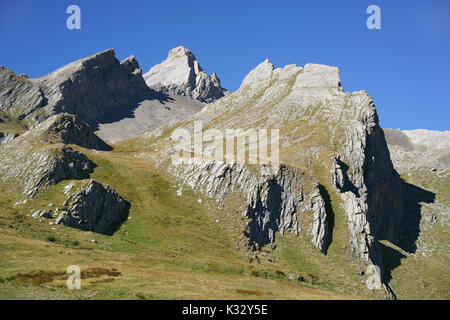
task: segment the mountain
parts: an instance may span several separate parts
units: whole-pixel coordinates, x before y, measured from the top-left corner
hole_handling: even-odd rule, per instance
[[[146,86],[136,60],[132,56],[120,62],[115,57],[113,49],[109,49],[71,63],[42,77],[34,79],[19,77],[6,67],[0,67],[1,106],[0,110],[9,114],[29,126],[40,122],[52,115],[65,112],[78,114],[84,120],[93,125],[100,121],[109,120],[111,114],[126,112],[127,108],[137,103],[149,94],[149,90]]]
[[[293,65],[277,68],[268,60],[261,62],[243,80],[239,89],[206,104],[196,100],[194,82],[183,82],[203,73],[191,52],[183,47],[172,49],[166,62],[151,69],[166,85],[148,87],[134,58],[118,61],[110,49],[72,63],[38,79],[18,76],[4,66],[0,71],[0,249],[0,297],[12,298],[90,299],[94,298],[241,299],[246,297],[266,299],[419,298],[448,298],[448,253],[448,134],[444,133],[381,129],[373,99],[364,91],[344,92],[337,67],[317,64]],[[84,268],[83,290],[65,290],[65,277],[68,261]],[[220,84],[211,77],[214,87],[219,90]]]
[[[157,92],[147,87],[136,59],[132,56],[122,61],[117,60],[113,49],[109,49],[73,62],[54,71],[42,77],[34,79],[17,75],[11,70],[5,67],[0,67],[0,113],[8,124],[8,131],[5,124],[0,141],[11,139],[11,135],[21,133],[25,129],[33,126],[56,114],[65,113],[77,114],[84,121],[90,124],[99,136],[110,142],[134,137],[163,124],[179,121],[196,112],[200,111],[203,106],[200,102],[194,101],[180,97]]]
[[[302,67],[291,65],[275,69],[267,59],[248,74],[237,91],[208,106],[185,122],[136,139],[136,156],[154,163],[179,182],[180,193],[190,188],[212,200],[207,206],[223,220],[240,221],[232,227],[241,231],[235,235],[241,249],[249,247],[250,261],[277,261],[287,259],[294,265],[298,254],[303,265],[313,265],[312,269],[328,275],[327,280],[339,286],[339,280],[329,275],[334,273],[359,275],[361,281],[378,297],[415,296],[416,281],[407,281],[414,277],[434,288],[427,295],[443,295],[447,287],[438,285],[432,273],[441,273],[448,260],[445,255],[446,237],[439,228],[448,228],[448,171],[442,171],[432,179],[438,183],[433,189],[429,184],[399,176],[392,163],[384,132],[379,126],[377,113],[371,97],[364,91],[345,93],[342,88],[337,67],[309,64]],[[227,137],[227,129],[238,128],[243,130],[234,137],[240,149],[249,146],[245,156],[246,164],[229,160],[227,141],[211,142],[203,141],[202,148],[177,143],[177,135],[185,129],[200,140],[199,123],[205,133],[210,129],[221,132],[218,136]],[[279,165],[272,166],[249,164],[251,151],[262,148],[251,144],[251,134],[265,128],[279,129]],[[311,251],[305,241],[310,242],[322,255],[321,259]],[[174,161],[171,157],[181,151],[188,156]],[[324,266],[327,256],[333,261],[333,270]],[[217,148],[225,146],[225,151],[216,156]],[[270,143],[269,138],[263,134],[263,143]],[[444,147],[449,138],[440,137]],[[429,268],[430,272],[421,272],[422,268]],[[297,235],[288,239],[289,233]],[[237,156],[231,146],[231,154]]]
[[[348,93],[343,92],[337,68],[323,65],[307,64],[304,68],[291,65],[277,69],[267,60],[260,64],[246,76],[238,90],[210,105],[181,125],[181,128],[192,131],[194,122],[201,123],[204,130],[213,128],[226,134],[225,129],[240,128],[244,131],[268,128],[279,129],[280,164],[267,171],[267,167],[226,161],[221,158],[212,159],[208,151],[214,149],[210,142],[202,145],[207,154],[198,154],[167,165],[167,171],[185,186],[189,186],[215,200],[228,212],[235,212],[234,219],[244,216],[246,221],[241,228],[245,237],[241,246],[249,245],[255,250],[269,244],[273,246],[277,244],[277,234],[289,232],[296,234],[304,233],[321,253],[326,254],[334,244],[351,253],[360,266],[353,271],[360,275],[369,288],[387,296],[391,295],[383,268],[380,239],[387,239],[399,245],[406,236],[402,231],[403,211],[403,201],[400,189],[401,181],[393,167],[372,99],[363,91]],[[155,155],[141,155],[159,163],[164,154],[169,157],[168,149],[179,153],[174,139],[169,139],[169,134],[178,127],[171,127],[161,140],[151,136],[151,147],[162,152]],[[334,222],[338,217],[346,227],[341,226],[342,237],[336,240]]]
[[[190,97],[206,103],[219,99],[225,95],[228,91],[221,87],[220,81],[215,72],[210,76],[201,68],[198,61],[189,49],[179,46],[169,51],[167,59],[161,63],[152,67],[148,72],[144,74],[144,78],[148,86],[162,92]]]

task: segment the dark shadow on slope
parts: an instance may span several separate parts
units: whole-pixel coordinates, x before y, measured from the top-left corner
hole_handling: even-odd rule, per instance
[[[89,121],[85,120],[92,128],[96,132],[99,128],[99,124],[113,123],[121,120],[125,118],[135,118],[134,112],[141,103],[146,100],[157,100],[164,105],[175,100],[167,94],[148,88],[145,93],[144,93],[132,103],[128,105],[121,108],[112,108],[109,111],[107,107],[104,109],[109,112],[104,114]]]
[[[128,219],[129,213],[131,206],[130,202],[126,200],[124,200],[125,206],[120,218],[121,221],[111,225],[111,226],[105,233],[105,235],[111,236],[112,235],[117,231],[118,231],[122,224]]]
[[[397,250],[391,247],[385,245],[380,242],[379,243],[379,244],[382,256],[383,264],[383,282],[385,283],[389,283],[389,281],[393,278],[391,274],[394,269],[401,265],[401,259],[407,258],[406,257],[406,256]]]
[[[323,251],[324,254],[326,254],[329,246],[331,243],[333,239],[333,233],[335,222],[335,214],[332,206],[332,202],[329,194],[325,187],[323,185],[319,184],[318,186],[320,194],[323,199],[325,203],[325,207],[327,218],[326,217],[328,232],[328,238],[326,241]]]
[[[402,249],[409,253],[413,253],[417,250],[416,242],[419,236],[420,231],[421,209],[421,203],[433,203],[435,200],[435,193],[423,189],[417,186],[413,185],[401,180],[401,186],[403,195],[404,207],[404,214],[402,224],[403,235],[399,244],[396,244]]]

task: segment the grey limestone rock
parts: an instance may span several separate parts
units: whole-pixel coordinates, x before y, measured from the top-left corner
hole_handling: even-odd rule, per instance
[[[41,210],[34,212],[32,215],[32,217],[36,219],[41,218],[51,219],[52,217],[51,212],[53,211],[49,210]]]
[[[102,121],[109,121],[111,117],[116,117],[126,113],[128,109],[147,97],[151,92],[146,85],[136,60],[132,57],[128,58],[121,62],[116,59],[113,49],[109,49],[73,62],[39,78],[28,78],[18,76],[6,67],[0,67],[0,110],[12,115],[15,119],[22,120],[30,126],[34,125],[57,113],[68,113],[77,114],[85,121],[92,125]]]
[[[180,46],[169,51],[167,59],[152,68],[143,76],[148,86],[162,92],[190,97],[208,103],[225,96],[226,90],[221,87],[219,79],[215,73],[210,76],[201,68],[198,61],[192,53],[192,52],[184,47]]]
[[[112,48],[73,62],[39,78],[31,78],[19,76],[7,68],[0,66],[0,123],[14,122],[25,130],[37,125],[55,114],[74,114],[89,125],[104,141],[113,142],[134,137],[157,128],[162,125],[180,121],[201,110],[204,105],[201,101],[209,101],[214,97],[221,96],[220,82],[216,75],[209,76],[195,63],[197,72],[193,81],[199,83],[191,88],[189,98],[171,94],[169,92],[186,95],[176,90],[159,92],[149,88],[146,84],[137,61],[133,55],[121,61],[116,59]],[[103,145],[100,149],[104,150],[108,147]],[[191,99],[192,96],[200,100]],[[77,120],[77,126],[81,122]]]
[[[278,167],[262,166],[252,168],[246,165],[213,160],[193,159],[181,159],[169,167],[169,172],[177,178],[184,184],[199,190],[223,205],[225,199],[235,191],[241,191],[247,200],[242,209],[242,214],[249,219],[245,232],[251,244],[257,247],[274,243],[276,231],[282,234],[287,231],[299,234],[300,230],[297,219],[297,215],[301,207],[306,207],[303,191],[305,178],[300,170],[292,167],[283,165]],[[325,205],[317,186],[311,199],[311,207],[314,213],[310,228],[311,241],[321,252],[325,253],[328,244],[329,234]]]
[[[311,208],[313,212],[313,221],[309,231],[311,235],[311,241],[321,252],[326,253],[330,238],[330,232],[327,220],[326,204],[321,194],[318,185],[317,188],[313,189],[313,193],[311,196]]]
[[[52,143],[56,142],[66,144],[74,144],[89,149],[93,149],[105,151],[113,149],[108,145],[94,133],[91,127],[83,121],[76,115],[63,113],[51,117],[33,128],[33,132],[35,132],[42,137],[44,141]]]
[[[76,191],[70,194],[64,204],[63,211],[57,219],[57,224],[61,224],[86,231],[91,231],[103,234],[110,235],[119,227],[121,223],[127,219],[128,213],[129,203],[124,200],[118,193],[108,186],[104,186],[95,180],[91,180],[81,185]]]
[[[38,127],[32,129],[7,143],[0,146],[0,184],[14,188],[19,188],[25,197],[32,197],[41,189],[59,182],[65,179],[77,179],[86,178],[93,171],[94,165],[84,154],[62,143],[59,139],[65,135],[58,135],[58,132],[50,130],[53,124],[72,123],[70,122],[55,122],[49,121]]]

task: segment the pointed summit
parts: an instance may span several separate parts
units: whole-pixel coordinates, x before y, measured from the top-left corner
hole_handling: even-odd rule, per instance
[[[200,101],[208,103],[220,98],[225,95],[226,90],[221,87],[219,79],[215,73],[211,76],[204,72],[198,61],[190,50],[182,46],[179,46],[169,51],[167,59],[152,68],[143,76],[148,86],[162,92],[191,97]]]

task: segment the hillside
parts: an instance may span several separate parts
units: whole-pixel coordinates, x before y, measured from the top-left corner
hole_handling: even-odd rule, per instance
[[[381,129],[373,100],[365,91],[344,92],[337,67],[314,64],[277,68],[268,60],[263,61],[244,78],[238,90],[205,100],[197,87],[187,90],[183,79],[186,71],[203,72],[190,51],[178,46],[165,62],[151,69],[151,73],[160,85],[148,87],[134,57],[118,62],[112,49],[78,60],[39,79],[22,78],[3,66],[0,72],[0,277],[0,297],[4,299],[409,299],[448,299],[448,224],[449,202],[447,136],[418,133]],[[77,264],[82,270],[82,290],[69,290],[66,286],[66,267]],[[185,59],[169,58],[179,52],[190,59],[186,70]],[[427,155],[427,164],[417,160],[416,154]],[[416,158],[416,163],[403,160]]]

